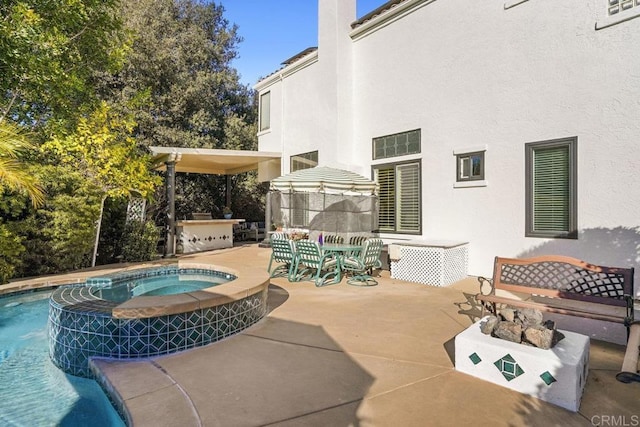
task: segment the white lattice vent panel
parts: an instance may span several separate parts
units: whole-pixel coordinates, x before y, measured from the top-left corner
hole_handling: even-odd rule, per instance
[[[448,248],[438,247],[410,246],[400,246],[400,259],[391,261],[391,277],[396,279],[413,282],[437,286],[445,286],[462,279],[467,276],[468,254],[468,245],[462,245]]]
[[[449,284],[465,278],[467,276],[468,264],[468,245],[464,245],[453,248],[443,250],[443,284]]]
[[[145,217],[146,200],[141,198],[131,198],[128,205],[127,210],[127,221],[144,221]]]

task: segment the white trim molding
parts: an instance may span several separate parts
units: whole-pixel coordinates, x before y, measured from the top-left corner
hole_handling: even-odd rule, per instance
[[[486,180],[476,180],[474,181],[468,181],[456,182],[453,184],[453,188],[463,188],[482,187],[487,187],[488,185],[488,181]]]
[[[394,22],[411,13],[419,8],[435,2],[437,0],[408,0],[394,6],[390,9],[359,26],[350,32],[350,36],[354,41],[362,38]]]
[[[506,0],[504,4],[504,9],[506,10],[519,5],[528,1],[529,0]]]
[[[261,91],[266,89],[270,86],[295,73],[302,69],[307,67],[317,62],[318,60],[318,51],[316,50],[291,64],[275,72],[271,75],[258,82],[253,88],[254,90]]]

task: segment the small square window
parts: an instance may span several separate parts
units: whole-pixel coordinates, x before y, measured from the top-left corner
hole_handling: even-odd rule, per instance
[[[479,152],[456,154],[457,164],[457,174],[456,181],[459,182],[469,181],[484,180],[484,172],[485,166],[484,155],[484,151]]]

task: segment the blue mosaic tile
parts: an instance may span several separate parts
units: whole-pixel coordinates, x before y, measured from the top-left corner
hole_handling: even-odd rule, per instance
[[[183,349],[185,345],[185,339],[183,335],[178,333],[169,333],[167,337],[167,340],[168,346],[174,349]]]
[[[118,282],[118,277],[106,278],[95,278],[93,286],[76,285],[60,288],[52,294],[47,332],[51,342],[49,351],[53,363],[63,370],[74,375],[91,376],[88,366],[88,358],[94,356],[121,358],[134,357],[144,357],[165,354],[214,342],[238,332],[261,319],[266,313],[266,292],[222,305],[186,313],[147,319],[116,319],[110,317],[111,310],[118,304],[100,299],[96,296],[96,286]],[[158,268],[146,275],[176,274],[177,268]],[[210,274],[206,269],[187,269],[194,274]],[[225,273],[217,272],[217,276],[226,279],[235,278]],[[130,274],[121,280],[131,280]]]
[[[544,381],[547,386],[549,386],[553,383],[557,381],[550,372],[546,371],[540,375],[541,379]]]
[[[522,369],[513,358],[509,353],[500,359],[493,363],[502,374],[507,381],[510,381],[525,373]]]
[[[166,335],[169,331],[169,316],[160,316],[162,317],[151,318],[149,324],[149,333],[152,335]]]
[[[169,316],[169,332],[181,331],[185,329],[185,326],[186,318],[185,314],[181,313],[182,314],[177,314]]]
[[[482,359],[481,359],[475,352],[470,355],[469,354],[469,359],[471,360],[474,365],[476,365],[481,362]]]

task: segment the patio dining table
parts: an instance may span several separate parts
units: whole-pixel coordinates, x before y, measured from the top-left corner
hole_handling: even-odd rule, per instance
[[[357,256],[360,252],[363,246],[352,244],[326,243],[321,245],[321,249],[324,254],[334,254],[338,261],[338,265],[341,270],[342,268],[343,260],[346,255],[352,254]]]

